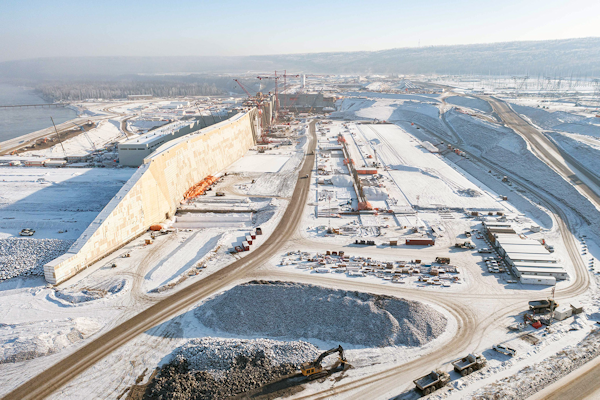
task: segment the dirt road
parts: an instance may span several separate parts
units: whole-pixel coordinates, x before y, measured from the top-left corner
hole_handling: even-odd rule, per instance
[[[6,400],[40,399],[48,396],[109,354],[152,327],[170,319],[186,310],[199,301],[231,285],[262,265],[277,253],[298,228],[310,188],[311,174],[315,161],[314,151],[316,146],[315,121],[310,123],[310,138],[308,148],[291,201],[276,229],[263,245],[243,258],[162,300],[96,339],[17,388],[5,396]]]

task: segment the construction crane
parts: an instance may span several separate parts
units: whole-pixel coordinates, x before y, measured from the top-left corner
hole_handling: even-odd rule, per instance
[[[242,89],[247,95],[250,101],[251,99],[252,101],[252,97],[253,97],[249,92],[242,84],[238,79],[233,79]]]
[[[73,122],[70,122],[74,125],[80,128],[80,129],[84,136],[91,145],[95,153],[99,152],[93,141],[89,136],[83,125],[80,125]],[[92,122],[90,121],[89,120],[87,124],[89,124]]]
[[[279,113],[280,108],[279,99],[278,86],[278,82],[282,75],[277,75],[277,71],[275,71],[274,75],[257,76],[257,79],[261,80],[274,80],[275,82],[275,95],[276,109],[274,114],[275,116],[272,120],[277,120]]]
[[[331,372],[335,371],[339,366],[344,371],[349,365],[344,355],[343,349],[340,344],[337,348],[333,348],[322,353],[316,360],[302,363],[301,368],[302,375],[306,376],[310,380],[316,379],[327,375]],[[339,353],[338,358],[334,364],[328,369],[324,370],[322,366],[322,361],[328,356],[335,353]]]
[[[263,129],[262,122],[262,118],[263,112],[261,96],[260,98],[258,93],[257,96],[252,96],[246,88],[242,84],[238,79],[233,79],[244,91],[248,95],[248,99],[255,105],[258,111],[259,117],[258,117],[261,142],[266,143],[270,142],[266,135],[266,131]]]

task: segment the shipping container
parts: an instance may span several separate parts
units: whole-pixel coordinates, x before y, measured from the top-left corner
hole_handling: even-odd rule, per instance
[[[358,169],[356,170],[357,174],[368,175],[373,175],[377,174],[377,170],[375,169]]]
[[[435,243],[434,239],[428,238],[407,238],[405,243],[407,244],[405,245],[426,245],[431,246],[435,244]]]

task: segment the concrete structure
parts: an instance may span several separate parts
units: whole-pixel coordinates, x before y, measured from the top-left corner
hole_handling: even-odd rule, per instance
[[[146,231],[151,225],[158,224],[174,214],[185,193],[189,188],[209,175],[214,175],[244,155],[256,142],[256,128],[257,111],[253,109],[248,112],[186,136],[171,141],[161,146],[150,156],[146,158],[141,166],[64,255],[44,265],[45,278],[49,283],[56,284],[64,281]]]
[[[118,144],[118,149],[119,163],[124,166],[137,167],[143,164],[145,158],[165,143],[188,134],[192,133],[211,125],[217,121],[214,119],[202,118],[202,119],[191,121],[179,121],[171,123],[122,143]]]
[[[293,111],[308,111],[312,109],[312,111],[323,111],[324,107],[334,108],[336,99],[332,96],[326,96],[321,93],[279,93],[279,104],[281,109],[289,109]]]

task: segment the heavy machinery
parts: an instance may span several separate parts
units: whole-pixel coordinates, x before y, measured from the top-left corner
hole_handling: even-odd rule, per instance
[[[448,384],[450,381],[450,376],[447,372],[443,372],[438,370],[432,372],[413,381],[415,385],[424,396],[426,396]]]
[[[337,348],[333,348],[322,353],[316,360],[307,362],[301,364],[301,369],[302,375],[306,376],[310,380],[316,379],[327,375],[332,372],[341,367],[342,370],[346,369],[348,365],[346,358],[345,358],[343,349],[340,344]],[[334,364],[328,369],[324,369],[322,366],[322,361],[327,357],[332,354],[338,352],[338,358]]]
[[[450,264],[450,258],[448,257],[436,257],[435,262],[441,264]]]
[[[483,355],[479,354],[470,354],[465,357],[452,363],[454,370],[464,376],[471,374],[473,372],[481,369],[487,365],[487,360]]]
[[[455,246],[456,248],[469,249],[474,249],[475,247],[475,246],[472,242],[466,241],[464,242],[456,243]]]
[[[529,309],[535,313],[541,313],[545,312],[552,311],[558,307],[559,306],[555,301],[554,299],[547,299],[549,300],[545,300],[531,301],[529,303]]]

